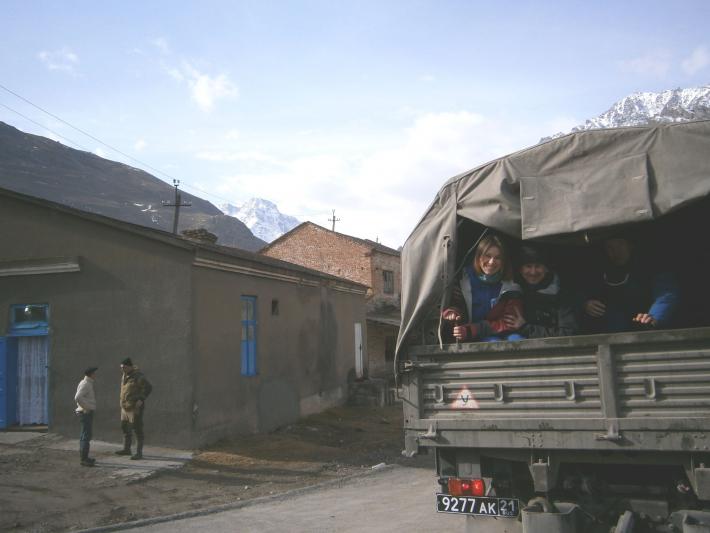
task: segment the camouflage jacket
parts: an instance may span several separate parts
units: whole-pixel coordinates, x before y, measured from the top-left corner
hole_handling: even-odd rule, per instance
[[[145,401],[152,391],[152,386],[142,373],[136,367],[131,373],[123,375],[121,382],[120,399],[120,406],[125,410],[133,410],[136,406],[136,402],[140,400]]]

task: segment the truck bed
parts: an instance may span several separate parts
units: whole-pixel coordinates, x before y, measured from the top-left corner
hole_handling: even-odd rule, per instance
[[[536,339],[513,342],[473,343],[410,347],[401,359],[404,411],[405,443],[408,452],[414,453],[421,447],[463,447],[520,449],[661,451],[706,452],[710,449],[710,328]]]

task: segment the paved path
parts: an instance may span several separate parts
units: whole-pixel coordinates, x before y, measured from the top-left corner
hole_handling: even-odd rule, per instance
[[[435,512],[435,496],[437,485],[433,469],[393,467],[354,479],[341,486],[328,486],[314,491],[256,502],[237,509],[191,518],[150,525],[128,531],[177,533],[194,531],[262,533],[277,532],[398,532],[435,531],[460,532],[464,530],[465,517],[440,514]]]
[[[126,456],[118,456],[113,453],[123,445],[92,440],[91,445],[91,455],[109,478],[126,478],[133,481],[148,477],[161,470],[170,469],[179,469],[193,457],[190,451],[148,446],[144,447],[144,460],[134,461]],[[71,451],[76,451],[78,460],[78,440],[62,437],[52,433],[28,431],[0,431],[0,446],[0,455],[29,453],[23,446],[30,443],[52,449]]]

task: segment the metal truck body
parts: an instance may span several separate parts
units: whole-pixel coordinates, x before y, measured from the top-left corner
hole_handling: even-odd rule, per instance
[[[710,357],[710,240],[704,234],[710,223],[710,121],[578,132],[495,160],[447,181],[402,248],[402,321],[394,365],[403,401],[406,454],[434,452],[441,490],[435,497],[438,511],[466,515],[470,531],[541,533],[596,531],[710,531]],[[529,241],[557,247],[568,274],[583,271],[592,245],[619,229],[636,229],[659,256],[670,260],[683,284],[682,315],[677,329],[483,343],[454,343],[442,334],[441,315],[452,287],[482,231],[492,230],[519,244]]]
[[[620,515],[627,509],[647,516],[653,522],[666,523],[671,512],[687,505],[703,508],[697,501],[710,499],[710,465],[710,328],[539,339],[511,342],[412,346],[400,360],[406,451],[411,454],[429,450],[436,454],[438,477],[486,478],[498,495],[519,499],[522,506],[537,496],[563,495],[599,520]],[[518,519],[498,518],[503,524],[485,524],[492,519],[478,518],[471,523],[475,530],[489,531],[493,526],[522,531],[522,517],[529,512],[522,510]],[[595,471],[593,466],[627,470],[627,476],[615,484],[599,475],[592,481],[583,479]],[[662,467],[652,480],[633,478],[632,473]]]

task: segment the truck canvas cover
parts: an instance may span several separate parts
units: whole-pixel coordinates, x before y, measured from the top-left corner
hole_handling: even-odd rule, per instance
[[[440,299],[456,268],[457,222],[463,218],[521,240],[528,239],[582,241],[587,233],[608,227],[655,220],[710,194],[710,120],[675,124],[583,131],[570,134],[500,158],[452,178],[446,182],[404,245],[402,252],[402,320],[397,347],[398,353],[417,324]]]

